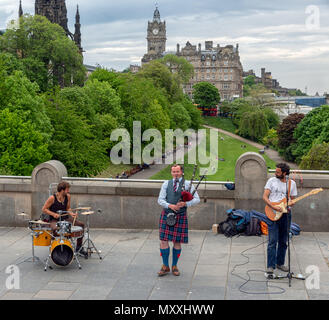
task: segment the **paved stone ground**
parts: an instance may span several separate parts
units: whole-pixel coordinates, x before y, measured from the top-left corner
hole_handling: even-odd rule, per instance
[[[102,252],[103,260],[99,259],[95,252],[89,259],[80,258],[82,269],[78,269],[75,261],[66,267],[53,266],[52,270],[44,271],[42,262],[21,262],[31,256],[31,240],[29,230],[25,228],[0,228],[0,300],[54,299],[75,300],[170,300],[174,299],[191,300],[258,299],[256,300],[289,299],[305,300],[312,299],[329,299],[329,269],[328,265],[329,253],[328,249],[329,233],[305,233],[293,238],[291,249],[292,272],[308,275],[313,271],[306,271],[307,266],[316,265],[320,272],[320,285],[318,289],[306,288],[308,282],[317,284],[309,278],[305,281],[294,279],[290,288],[287,279],[272,280],[266,284],[264,274],[266,255],[266,237],[248,237],[242,236],[232,239],[206,231],[190,231],[190,243],[183,246],[182,255],[178,265],[181,271],[181,277],[174,277],[171,273],[160,279],[157,275],[160,265],[158,230],[144,230],[92,229],[91,235],[97,248]],[[9,265],[18,265],[20,274],[19,289],[7,289],[5,284],[12,283],[7,279],[12,275],[5,272]],[[43,262],[48,256],[48,247],[35,247],[35,253]],[[256,271],[248,272],[252,281],[245,283],[248,277],[246,272],[251,269]],[[247,258],[241,255],[242,250]]]

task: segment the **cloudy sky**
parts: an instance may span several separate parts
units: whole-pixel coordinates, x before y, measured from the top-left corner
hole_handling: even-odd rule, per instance
[[[157,0],[162,20],[167,22],[167,51],[175,51],[177,42],[183,47],[188,40],[195,45],[202,43],[203,48],[205,40],[213,40],[215,45],[239,44],[241,61],[245,71],[253,69],[259,77],[262,66],[271,72],[273,77],[278,80],[283,87],[298,88],[310,94],[329,92],[329,0],[236,0],[232,1],[214,0]],[[77,3],[79,3],[82,28],[82,45],[85,51],[84,57],[86,64],[94,65],[99,64],[105,67],[123,70],[131,64],[139,64],[147,48],[146,36],[147,22],[152,19],[156,0],[124,0],[120,1],[98,0],[66,0],[70,30],[74,33],[74,20]],[[17,16],[19,0],[0,0],[0,29],[5,28],[7,21]],[[34,13],[34,0],[22,0],[24,13]]]

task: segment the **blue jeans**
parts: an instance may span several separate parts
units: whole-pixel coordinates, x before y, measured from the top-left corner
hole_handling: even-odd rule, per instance
[[[275,269],[276,265],[284,265],[286,252],[287,248],[288,234],[288,225],[290,231],[291,217],[291,213],[284,213],[281,218],[277,221],[273,222],[272,224],[268,224],[268,236],[267,259],[267,267]]]

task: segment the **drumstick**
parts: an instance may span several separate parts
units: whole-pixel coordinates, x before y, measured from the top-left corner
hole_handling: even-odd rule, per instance
[[[73,224],[72,226],[74,226],[76,219],[77,215],[74,217]]]

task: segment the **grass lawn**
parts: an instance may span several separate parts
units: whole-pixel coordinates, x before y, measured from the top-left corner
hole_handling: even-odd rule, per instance
[[[237,129],[230,118],[213,117],[207,116],[209,117],[203,117],[204,123],[206,125],[207,125],[224,130],[228,131],[232,133],[235,133],[236,129]]]
[[[218,170],[214,174],[206,176],[208,181],[235,181],[235,165],[237,160],[243,153],[248,152],[254,152],[258,153],[258,149],[250,145],[220,133],[218,133],[219,138],[218,147],[218,159],[224,159],[224,161],[218,160]],[[170,169],[171,165],[151,177],[151,179],[167,180],[171,178]],[[193,164],[187,164],[188,160],[188,155],[186,154],[184,159],[185,165],[185,178],[190,179],[192,175],[194,166]],[[268,167],[275,170],[275,162],[266,155],[262,155],[264,158]],[[207,156],[211,152],[210,148],[209,137],[209,129],[207,129]],[[241,145],[246,145],[246,148],[242,148]],[[196,176],[198,178],[198,172]]]

